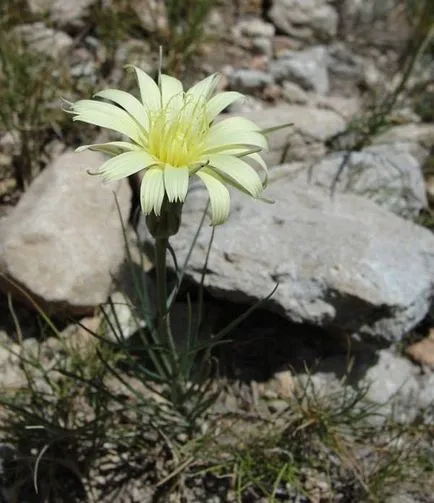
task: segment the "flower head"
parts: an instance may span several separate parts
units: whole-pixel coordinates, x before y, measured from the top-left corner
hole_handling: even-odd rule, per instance
[[[152,212],[159,216],[165,195],[170,203],[184,202],[187,194],[190,176],[197,175],[206,186],[210,197],[213,226],[223,223],[229,215],[230,199],[227,186],[231,186],[255,198],[260,196],[266,182],[267,168],[259,152],[267,148],[266,138],[258,126],[245,118],[233,117],[214,123],[215,118],[222,110],[244,95],[237,92],[223,92],[215,94],[220,78],[216,73],[201,81],[184,93],[181,81],[161,73],[158,84],[148,75],[134,66],[140,90],[140,100],[126,92],[114,89],[103,90],[95,95],[97,99],[77,101],[71,105],[71,111],[77,120],[113,130],[126,136],[131,141],[118,141],[82,146],[78,150],[89,149],[101,151],[113,156],[96,171],[108,181],[120,179],[143,170],[140,199],[143,212],[148,215]],[[265,173],[264,183],[257,173],[246,161],[254,161]]]

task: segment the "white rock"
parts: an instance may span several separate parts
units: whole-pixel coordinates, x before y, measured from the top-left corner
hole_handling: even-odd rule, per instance
[[[234,30],[235,34],[240,34],[249,37],[253,38],[258,36],[270,38],[274,36],[275,32],[275,28],[272,23],[268,23],[258,18],[252,18],[250,19],[245,19],[241,21],[235,26]]]
[[[253,96],[246,95],[243,99],[238,100],[229,106],[227,110],[230,114],[237,115],[244,115],[256,111],[264,110],[265,106],[263,101]],[[225,115],[221,115],[222,118],[226,117]]]
[[[303,373],[296,376],[300,388],[319,397],[330,398],[333,393],[342,397],[345,392],[344,386],[366,390],[365,394],[359,403],[355,404],[355,408],[368,406],[373,412],[365,418],[371,423],[378,425],[392,418],[403,423],[407,423],[413,420],[419,412],[424,413],[433,403],[433,389],[434,379],[420,375],[419,368],[403,357],[394,348],[388,348],[375,351],[361,351],[354,354],[355,358],[349,366],[348,355],[337,355],[325,358],[308,374]],[[337,378],[346,375],[345,382]],[[347,389],[346,394],[349,399],[351,389]],[[353,394],[358,392],[354,389]]]
[[[343,0],[341,7],[341,17],[346,28],[350,29],[355,26],[366,25],[371,25],[377,20],[388,15],[396,6],[395,0]],[[369,37],[369,31],[365,34]]]
[[[107,299],[112,280],[124,258],[124,242],[120,220],[128,221],[131,204],[131,191],[126,180],[104,185],[99,177],[89,175],[86,171],[97,169],[106,159],[101,153],[86,151],[81,153],[66,153],[59,157],[40,174],[11,213],[0,221],[0,271],[20,285],[53,312],[64,312],[78,314],[85,314]],[[119,216],[113,192],[118,199],[121,211]],[[1,286],[3,290],[9,289],[10,285],[3,281]]]
[[[278,58],[270,63],[270,72],[276,81],[288,80],[298,83],[304,90],[312,90],[319,94],[327,94],[329,90],[329,83],[327,63],[327,52],[325,46],[317,46],[301,51],[287,51]]]
[[[315,149],[320,148],[318,155],[312,156],[316,159],[324,153],[323,143],[329,138],[344,130],[346,124],[343,118],[331,110],[324,110],[306,106],[281,104],[261,110],[245,111],[243,116],[251,120],[263,128],[268,128],[289,123],[293,126],[276,131],[269,135],[269,151],[265,153],[264,157],[270,165],[279,163],[284,150],[289,146],[289,154],[293,154],[293,149],[300,148],[301,155],[296,156],[297,159],[311,159],[309,150],[314,143]],[[298,140],[295,145],[293,139]]]
[[[421,166],[422,161],[411,154],[407,144],[393,144],[389,145],[380,145],[368,148],[360,152],[340,152],[329,155],[314,165],[302,170],[290,165],[287,166],[288,177],[293,173],[294,183],[305,185],[314,185],[322,187],[329,191],[333,188],[339,192],[356,194],[367,198],[403,217],[410,218],[417,216],[421,210],[427,206],[426,189]],[[339,181],[335,181],[340,171]],[[345,160],[345,167],[341,169]],[[283,170],[283,166],[278,169]]]
[[[327,49],[328,54],[326,58],[329,74],[333,82],[334,86],[339,88],[349,84],[349,83],[355,86],[365,82],[365,60],[360,56],[351,51],[346,45],[341,42],[337,42],[328,46]],[[351,93],[354,94],[354,88]]]
[[[371,362],[366,362],[366,373],[361,382],[368,386],[368,390],[365,398],[370,401],[379,405],[378,412],[382,414],[384,418],[393,416],[397,421],[405,423],[414,419],[418,412],[420,389],[420,385],[417,378],[418,368],[405,358],[395,353],[390,349],[377,351],[375,357],[379,359],[375,363]],[[363,368],[359,367],[358,371],[363,373]]]
[[[96,0],[27,0],[28,5],[31,12],[37,14],[49,14],[51,19],[63,25],[70,23],[76,24],[82,17],[86,15],[90,7],[94,4]]]
[[[308,41],[317,40],[329,40],[337,35],[338,23],[338,15],[335,9],[329,4],[328,0],[273,0],[271,10],[267,13],[275,26],[287,34],[295,38],[302,38]]]
[[[360,100],[356,97],[347,97],[332,95],[334,96],[325,96],[317,95],[311,98],[314,106],[325,109],[332,110],[338,114],[347,121],[349,121],[360,113],[361,105]]]
[[[293,104],[306,105],[309,101],[309,97],[307,93],[297,84],[293,82],[288,81],[284,81],[283,84],[283,91],[282,91],[284,99],[288,102]]]
[[[250,91],[263,89],[266,85],[270,85],[274,82],[273,77],[268,73],[263,71],[251,69],[237,69],[232,72],[229,76],[229,84],[232,89],[243,91]]]
[[[152,33],[157,32],[155,31],[163,32],[168,29],[169,16],[168,15],[166,2],[162,2],[158,0],[131,0],[130,5],[133,10],[139,19],[143,27],[148,31]]]
[[[416,142],[428,149],[434,146],[434,124],[406,124],[392,127],[385,132],[375,137],[373,141],[378,144],[384,143],[405,142]]]
[[[423,376],[421,390],[419,396],[419,405],[421,412],[425,417],[426,421],[430,423],[430,424],[434,424],[434,373],[432,372]]]
[[[30,24],[24,24],[16,27],[13,31],[17,36],[22,37],[25,42],[29,44],[30,48],[53,58],[58,58],[65,54],[67,50],[71,48],[73,44],[73,39],[64,32],[47,27],[42,21]]]
[[[104,310],[105,314],[104,319],[104,326],[105,330],[104,334],[110,341],[122,341],[128,339],[139,330],[146,326],[146,322],[142,319],[141,315],[128,297],[121,292],[116,291],[110,297],[111,302],[104,306]]]
[[[382,341],[398,341],[425,317],[429,309],[433,287],[434,257],[434,236],[427,230],[400,218],[365,199],[354,195],[335,194],[334,198],[319,188],[295,189],[291,180],[281,176],[271,181],[264,196],[275,201],[272,206],[236,193],[232,194],[232,213],[228,223],[217,229],[208,266],[210,272],[204,281],[211,294],[233,301],[253,302],[264,297],[278,281],[279,286],[268,306],[293,321],[310,323],[324,327],[335,327],[368,339],[375,338]],[[200,220],[207,197],[206,191],[199,188],[188,195],[181,230],[172,242],[179,261],[183,261]],[[212,229],[204,225],[189,263],[189,276],[198,282]]]
[[[267,37],[255,37],[252,41],[252,48],[256,53],[267,56],[269,59],[272,57],[273,51],[273,44],[271,39]]]

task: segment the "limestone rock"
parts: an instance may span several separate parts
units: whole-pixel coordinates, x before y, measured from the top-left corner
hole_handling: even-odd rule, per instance
[[[229,84],[232,89],[234,89],[246,92],[263,89],[264,87],[273,83],[274,81],[272,76],[268,73],[260,70],[248,69],[237,69],[232,72],[229,76]]]
[[[330,80],[330,86],[333,91],[338,94],[348,96],[352,96],[357,95],[359,86],[366,86],[371,90],[377,85],[381,75],[376,67],[372,65],[372,62],[353,52],[348,46],[341,42],[336,42],[327,47],[328,56],[327,57],[327,64]]]
[[[270,62],[270,71],[276,81],[289,80],[298,84],[304,89],[309,91],[312,90],[319,94],[327,94],[329,90],[329,84],[327,64],[327,52],[324,46],[317,46],[301,51],[285,51],[277,60]]]
[[[393,348],[386,348],[375,351],[361,351],[355,354],[350,366],[347,355],[336,355],[324,358],[310,374],[303,373],[296,376],[300,387],[317,396],[328,397],[335,392],[339,394],[344,393],[343,386],[355,387],[366,391],[362,401],[355,406],[374,406],[372,414],[366,418],[372,424],[378,425],[392,418],[402,423],[408,423],[414,420],[416,416],[425,414],[430,408],[434,396],[432,384],[434,383],[433,374],[423,375],[419,368],[401,355]],[[338,377],[346,376],[345,385]],[[430,418],[426,416],[426,421],[433,422]]]
[[[249,19],[244,19],[239,22],[234,28],[234,33],[236,37],[241,35],[252,38],[257,37],[264,37],[271,38],[275,33],[275,27],[270,23],[268,23],[259,18],[253,18]]]
[[[317,40],[329,40],[336,36],[338,25],[338,15],[336,11],[327,0],[274,0],[268,14],[271,20],[275,25],[279,29],[288,35],[308,41]]]
[[[346,97],[334,95],[332,96],[325,96],[317,95],[312,98],[316,107],[324,109],[332,110],[338,114],[347,121],[351,120],[359,114],[361,109],[361,105],[360,100],[356,97]]]
[[[282,155],[286,150],[288,154],[284,160],[304,160],[317,159],[325,153],[323,142],[345,129],[345,120],[333,111],[307,106],[281,104],[261,110],[253,110],[249,112],[244,112],[243,116],[251,120],[263,128],[268,128],[284,124],[291,123],[291,127],[276,131],[269,135],[269,151],[265,153],[264,157],[270,166],[281,162]]]
[[[302,105],[306,105],[309,101],[309,97],[305,91],[298,84],[288,81],[284,81],[283,84],[283,91],[282,91],[284,99],[289,103]]]
[[[129,217],[131,202],[131,193],[127,180],[104,185],[99,177],[91,176],[86,172],[100,166],[106,158],[100,153],[86,151],[81,153],[66,153],[59,157],[40,174],[11,213],[0,221],[0,271],[17,283],[52,312],[76,314],[85,314],[107,299],[112,280],[124,258],[124,241],[121,224],[121,217],[125,224]],[[1,289],[6,290],[12,286],[7,281],[2,281]],[[118,199],[121,213],[119,217],[113,191]]]
[[[413,155],[407,144],[391,144],[389,145],[379,145],[367,148],[360,152],[338,152],[329,155],[312,166],[300,170],[298,165],[289,165],[278,167],[281,172],[285,172],[299,185],[313,185],[320,186],[329,191],[334,190],[340,192],[356,194],[369,199],[403,217],[410,218],[417,216],[422,209],[427,206],[425,183],[421,167],[422,160]]]
[[[279,286],[272,299],[268,304],[269,308],[296,322],[306,322],[326,328],[336,328],[370,341],[398,341],[425,317],[429,309],[433,288],[434,256],[434,236],[427,230],[400,218],[369,201],[356,195],[336,194],[332,199],[327,192],[319,188],[294,188],[293,183],[284,177],[272,180],[265,197],[276,201],[272,206],[235,193],[232,196],[232,213],[228,222],[216,231],[205,283],[208,289],[213,295],[237,302],[253,302],[266,296],[277,282]],[[179,260],[182,264],[200,220],[207,196],[205,190],[198,187],[188,195],[180,233],[171,241]],[[189,264],[189,276],[195,280],[199,279],[212,229],[204,225]]]
[[[348,32],[355,27],[365,26],[372,26],[375,21],[385,17],[392,12],[396,5],[395,0],[383,0],[380,2],[376,0],[344,0],[341,2],[341,16],[344,27]],[[370,34],[367,30],[366,35],[369,36]]]
[[[61,57],[65,52],[73,46],[73,39],[64,32],[47,27],[43,22],[37,22],[35,23],[20,25],[13,29],[13,31],[17,36],[22,38],[29,46],[33,50],[44,54],[55,59]]]
[[[95,0],[76,0],[72,1],[68,0],[27,0],[31,12],[37,14],[49,14],[52,20],[62,25],[72,24],[76,24],[80,22],[80,18],[87,14],[88,10],[95,2]]]
[[[434,124],[424,123],[426,124],[406,124],[395,126],[374,138],[374,143],[378,143],[409,142],[418,143],[422,146],[428,149],[434,146]]]
[[[405,358],[395,353],[389,349],[379,350],[376,356],[377,360],[374,365],[368,361],[365,369],[366,373],[361,381],[368,386],[366,399],[381,406],[377,412],[381,413],[385,416],[391,416],[396,420],[403,423],[409,422],[415,418],[418,412],[419,396],[421,390],[421,386],[417,378],[418,368]],[[359,367],[358,372],[363,372],[362,366]]]

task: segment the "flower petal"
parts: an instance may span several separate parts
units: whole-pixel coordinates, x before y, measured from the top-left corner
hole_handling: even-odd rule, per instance
[[[84,145],[79,147],[74,151],[81,152],[88,149],[90,150],[102,152],[112,156],[118,155],[127,151],[137,151],[142,149],[133,143],[121,141],[114,141],[98,144],[94,144]]]
[[[237,157],[219,154],[209,156],[209,169],[215,169],[220,176],[229,184],[248,193],[254,197],[258,197],[262,191],[263,187],[259,176],[254,169],[245,162]]]
[[[251,153],[247,155],[246,154],[245,158],[250,159],[256,162],[264,172],[265,173],[265,177],[262,183],[263,188],[264,188],[268,185],[268,181],[269,173],[268,168],[265,162],[261,156],[257,153]]]
[[[167,164],[164,169],[164,183],[165,189],[169,202],[184,202],[187,194],[188,189],[189,175],[189,171],[187,167],[174,167]]]
[[[214,118],[230,105],[236,101],[244,97],[244,95],[238,92],[234,91],[227,92],[222,92],[211,98],[207,104],[208,117],[210,124],[214,119]]]
[[[204,168],[196,173],[205,185],[208,191],[211,205],[211,211],[212,215],[211,220],[214,226],[224,223],[228,219],[230,208],[230,199],[229,192],[223,183],[216,178],[212,173],[208,172],[208,168]]]
[[[233,155],[237,157],[241,158],[250,154],[254,152],[262,151],[262,148],[249,145],[245,144],[231,144],[233,145],[219,147],[221,148],[210,149],[209,153],[214,152],[212,153],[217,153],[221,152],[227,155]],[[201,159],[202,163],[208,159],[208,155],[203,155]]]
[[[212,153],[216,153],[235,148],[240,149],[244,147],[248,150],[259,148],[260,150],[267,149],[267,140],[261,133],[254,131],[234,131],[222,129],[214,130],[211,128],[206,138],[203,155]]]
[[[153,111],[158,110],[161,106],[161,95],[160,90],[156,82],[145,72],[136,66],[130,65],[135,70],[140,90],[141,100],[146,109]]]
[[[157,164],[157,161],[149,154],[142,150],[140,151],[125,152],[110,159],[103,164],[97,171],[97,173],[103,176],[105,181],[109,181],[118,180],[133,174],[149,167]]]
[[[101,102],[94,100],[80,100],[72,105],[72,111],[75,115],[72,120],[77,120],[116,131],[129,137],[139,144],[141,133],[141,128],[127,112],[112,104]]]
[[[164,107],[170,103],[171,107],[173,106],[174,110],[179,110],[182,105],[183,101],[183,86],[181,82],[177,79],[168,75],[162,74],[160,83],[161,87],[161,93],[162,107]]]
[[[231,117],[227,119],[222,120],[216,123],[211,126],[211,130],[218,131],[221,129],[235,131],[239,130],[260,132],[261,128],[255,123],[246,118],[237,116],[235,117]]]
[[[162,167],[154,167],[147,170],[144,175],[141,183],[140,196],[141,205],[143,213],[147,215],[153,211],[158,217],[160,214],[165,192],[164,188],[163,171]]]
[[[122,107],[126,111],[145,129],[148,130],[148,115],[146,109],[140,101],[131,94],[121,90],[113,89],[108,89],[96,93],[95,96],[110,100]]]
[[[211,97],[215,91],[221,79],[221,75],[216,73],[215,73],[200,81],[193,86],[188,90],[186,94],[191,97],[192,97],[194,101],[203,100],[208,101]]]

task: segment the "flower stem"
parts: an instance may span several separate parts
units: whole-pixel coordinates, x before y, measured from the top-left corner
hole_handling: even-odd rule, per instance
[[[156,277],[157,299],[157,329],[160,343],[167,348],[171,362],[171,371],[174,372],[177,364],[177,358],[176,349],[170,329],[168,321],[167,302],[167,263],[166,265],[168,242],[168,238],[164,236],[155,238],[155,259]]]

